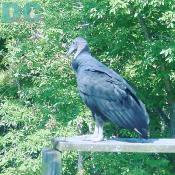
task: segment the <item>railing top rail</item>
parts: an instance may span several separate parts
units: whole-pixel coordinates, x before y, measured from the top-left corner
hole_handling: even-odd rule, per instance
[[[131,152],[136,153],[140,152],[141,153],[175,153],[175,139],[147,139],[126,138],[122,138],[107,140],[98,142],[88,141],[81,141],[78,137],[62,138],[64,137],[60,138],[56,138],[52,140],[55,149],[59,150],[60,151],[75,151],[94,152]]]

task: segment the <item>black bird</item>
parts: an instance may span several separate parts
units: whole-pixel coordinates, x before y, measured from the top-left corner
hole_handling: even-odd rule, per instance
[[[93,135],[82,136],[83,140],[87,140],[98,141],[103,140],[103,126],[105,121],[109,121],[118,126],[122,128],[125,128],[133,130],[140,134],[144,138],[148,138],[148,131],[149,117],[144,105],[141,101],[137,98],[136,93],[130,85],[118,74],[97,60],[91,55],[90,50],[88,44],[86,40],[80,37],[79,37],[74,40],[69,49],[68,54],[69,55],[74,52],[76,53],[72,62],[72,66],[76,74],[78,89],[81,97],[83,101],[88,107],[92,111],[93,117],[95,121],[95,130]]]

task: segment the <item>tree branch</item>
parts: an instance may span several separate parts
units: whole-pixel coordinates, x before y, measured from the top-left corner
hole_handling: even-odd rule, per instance
[[[151,41],[152,39],[147,27],[145,24],[145,22],[141,14],[139,14],[138,13],[137,18],[142,29],[143,30],[144,36],[147,41]]]

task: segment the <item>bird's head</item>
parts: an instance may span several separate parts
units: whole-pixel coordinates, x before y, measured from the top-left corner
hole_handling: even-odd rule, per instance
[[[76,55],[80,54],[82,51],[89,51],[88,43],[87,42],[84,38],[78,37],[74,39],[71,45],[68,50],[67,55],[69,55],[75,52],[76,52]]]

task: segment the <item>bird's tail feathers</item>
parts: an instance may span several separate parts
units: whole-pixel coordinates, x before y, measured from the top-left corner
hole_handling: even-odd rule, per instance
[[[143,128],[139,130],[135,128],[134,131],[135,131],[140,134],[142,138],[147,139],[148,139],[148,130],[144,128]]]

